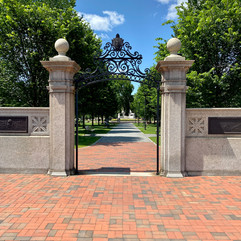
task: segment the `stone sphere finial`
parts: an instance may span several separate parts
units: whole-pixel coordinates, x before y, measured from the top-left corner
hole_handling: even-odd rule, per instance
[[[171,38],[167,43],[167,48],[171,55],[177,55],[178,52],[181,48],[181,41],[177,38]]]
[[[58,39],[55,43],[55,48],[59,55],[64,56],[65,56],[67,52],[69,49],[69,45],[68,41],[62,38]]]

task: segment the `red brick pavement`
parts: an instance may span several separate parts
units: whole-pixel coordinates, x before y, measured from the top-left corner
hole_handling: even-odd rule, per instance
[[[241,240],[241,177],[191,177],[180,179],[170,179],[157,176],[150,177],[116,176],[72,176],[65,178],[42,175],[14,175],[0,174],[0,240],[63,240],[96,241],[100,240],[117,241],[132,241],[171,240],[175,241],[194,240]]]
[[[156,145],[151,142],[120,142],[118,143],[98,143],[94,145],[84,148],[79,148],[79,170],[94,170],[104,168],[126,168],[131,170],[129,171],[155,172],[156,168]]]

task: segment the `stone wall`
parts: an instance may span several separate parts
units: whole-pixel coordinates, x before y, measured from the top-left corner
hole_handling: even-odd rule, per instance
[[[27,133],[0,133],[0,173],[47,173],[49,166],[50,139],[49,134],[49,108],[16,108],[0,107],[0,116],[6,116],[11,117],[24,116],[28,117],[28,129]]]
[[[186,165],[185,169],[188,175],[241,175],[241,134],[208,134],[208,117],[241,117],[241,108],[211,108],[205,109],[186,109],[186,146],[185,150],[186,154]]]

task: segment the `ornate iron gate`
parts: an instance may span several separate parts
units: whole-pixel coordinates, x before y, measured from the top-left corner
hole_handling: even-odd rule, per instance
[[[160,92],[160,87],[161,75],[158,73],[146,68],[144,72],[141,71],[139,66],[142,62],[142,55],[137,52],[131,53],[132,48],[128,42],[124,42],[124,41],[117,33],[116,38],[112,39],[112,43],[108,42],[103,48],[103,52],[96,60],[98,63],[98,68],[93,72],[87,70],[79,74],[75,80],[75,84],[76,90],[92,84],[113,79],[116,80],[121,79],[125,76],[129,77],[125,79],[147,85],[150,87],[155,87],[157,91],[157,106],[156,110],[157,124],[157,138],[156,161],[156,174],[159,175],[159,143],[160,121],[160,108],[159,104]],[[78,91],[76,91],[76,146],[76,171],[78,174]]]

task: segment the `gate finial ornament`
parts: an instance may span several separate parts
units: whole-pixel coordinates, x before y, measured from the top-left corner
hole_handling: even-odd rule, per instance
[[[170,53],[170,55],[163,60],[168,61],[184,61],[185,59],[186,58],[179,55],[178,56],[178,52],[181,48],[181,41],[177,38],[171,38],[167,43],[167,48]]]
[[[62,38],[58,39],[55,43],[55,48],[58,53],[58,55],[53,57],[54,58],[50,58],[50,61],[69,61],[70,59],[70,58],[66,56],[66,54],[69,49],[69,45],[68,41]]]
[[[121,50],[124,43],[124,39],[120,38],[120,35],[118,34],[116,34],[116,38],[112,39],[112,46],[114,46],[117,51],[120,51]]]

